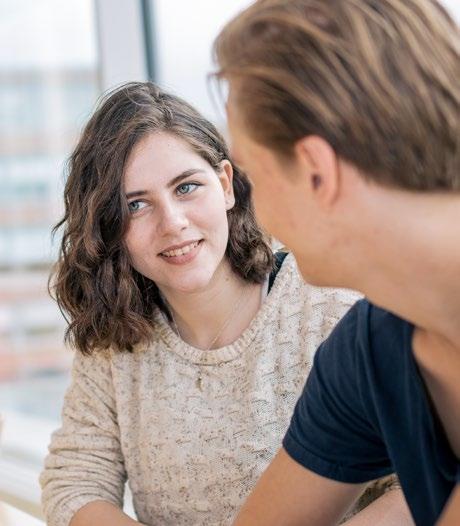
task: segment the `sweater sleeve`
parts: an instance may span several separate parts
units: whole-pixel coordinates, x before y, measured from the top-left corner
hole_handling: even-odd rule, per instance
[[[106,354],[86,356],[77,353],[73,364],[71,384],[66,394],[62,414],[62,426],[52,434],[48,455],[40,479],[44,512],[49,526],[68,526],[73,516],[82,506],[96,500],[104,500],[122,507],[126,474],[121,450],[114,391],[109,358]]]

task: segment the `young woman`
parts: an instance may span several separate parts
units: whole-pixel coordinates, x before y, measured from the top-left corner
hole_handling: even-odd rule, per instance
[[[60,257],[53,280],[58,303],[70,320],[66,337],[76,349],[72,382],[65,398],[62,427],[54,434],[41,478],[45,511],[49,526],[116,525],[136,524],[121,511],[125,483],[128,479],[138,520],[147,525],[228,525],[278,447],[312,361],[314,351],[357,297],[348,291],[316,288],[303,284],[292,255],[274,257],[270,245],[254,220],[249,181],[231,162],[226,146],[216,129],[185,102],[150,83],[130,83],[107,95],[89,122],[71,158],[65,193],[66,214],[58,226],[64,228]],[[385,509],[404,516],[404,507],[399,490],[387,493],[362,512],[376,518]],[[357,514],[349,524],[364,524]]]

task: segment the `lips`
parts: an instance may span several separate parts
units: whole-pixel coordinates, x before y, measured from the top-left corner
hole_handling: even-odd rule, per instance
[[[187,254],[197,247],[202,240],[196,240],[194,241],[188,242],[178,245],[172,247],[168,247],[168,249],[160,253],[160,255],[169,258],[174,257],[183,256]]]

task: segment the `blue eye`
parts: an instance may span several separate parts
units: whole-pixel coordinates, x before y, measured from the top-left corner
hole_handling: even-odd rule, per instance
[[[200,184],[196,183],[186,183],[179,185],[176,190],[179,195],[186,195],[192,193],[197,187],[201,186]]]
[[[138,211],[144,207],[145,205],[145,203],[141,202],[143,201],[135,200],[128,203],[128,208],[131,213],[133,213]]]

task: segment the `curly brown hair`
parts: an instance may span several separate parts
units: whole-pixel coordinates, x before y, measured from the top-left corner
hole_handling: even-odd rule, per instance
[[[63,226],[63,233],[58,261],[50,277],[50,290],[68,322],[65,340],[84,354],[109,348],[119,351],[132,351],[135,345],[148,342],[154,328],[153,313],[156,307],[166,310],[155,283],[139,273],[132,267],[124,239],[129,220],[129,213],[122,189],[122,181],[126,163],[135,145],[147,134],[154,132],[168,132],[184,140],[217,171],[222,160],[231,158],[224,139],[214,126],[187,103],[178,97],[167,93],[151,82],[131,82],[118,87],[104,96],[84,129],[80,139],[68,162],[66,184],[64,194],[65,214],[53,229],[53,234]],[[261,284],[274,262],[269,240],[256,223],[251,198],[251,186],[246,176],[232,162],[234,171],[233,184],[236,204],[227,213],[229,228],[229,238],[226,255],[234,272],[245,280]]]

